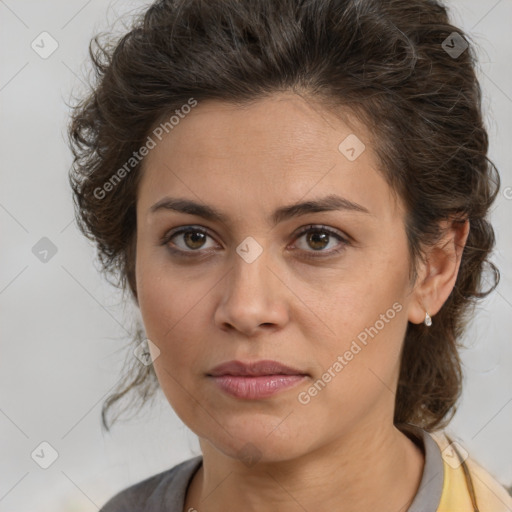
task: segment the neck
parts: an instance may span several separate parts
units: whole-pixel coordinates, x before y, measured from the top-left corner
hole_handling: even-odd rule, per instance
[[[373,428],[360,427],[329,443],[292,460],[259,463],[249,468],[238,460],[226,456],[205,440],[200,441],[203,454],[203,464],[195,475],[187,492],[185,510],[194,509],[204,512],[216,512],[239,509],[249,512],[278,510],[282,512],[295,512],[300,509],[307,510],[334,510],[349,512],[374,509],[383,512],[405,512],[413,500],[420,483],[424,464],[424,454],[407,436],[391,425],[376,432]]]

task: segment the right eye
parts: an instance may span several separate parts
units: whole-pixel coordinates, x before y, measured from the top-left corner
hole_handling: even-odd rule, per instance
[[[170,250],[175,253],[181,253],[188,256],[192,253],[200,253],[200,249],[205,249],[205,242],[210,236],[204,228],[191,226],[186,226],[170,232],[166,234],[162,240],[162,245],[167,245]],[[182,244],[174,242],[175,239]]]

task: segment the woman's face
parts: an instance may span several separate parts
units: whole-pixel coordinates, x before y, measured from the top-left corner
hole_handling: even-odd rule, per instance
[[[252,452],[267,461],[291,459],[323,446],[361,427],[392,422],[401,347],[413,303],[408,273],[409,265],[403,210],[377,169],[377,162],[367,130],[361,126],[355,131],[330,113],[292,93],[282,93],[242,108],[215,101],[201,102],[160,139],[146,157],[137,202],[136,284],[139,304],[148,339],[161,351],[153,362],[161,387],[172,407],[188,427],[225,454],[234,457]],[[216,365],[234,360],[246,363],[269,359],[298,370],[285,377],[268,376],[278,371],[267,368],[265,376],[211,376]],[[222,214],[220,219],[154,205],[177,199],[197,203]],[[326,203],[328,197],[334,209],[306,207],[311,202]],[[305,207],[287,208],[297,203],[307,203]]]

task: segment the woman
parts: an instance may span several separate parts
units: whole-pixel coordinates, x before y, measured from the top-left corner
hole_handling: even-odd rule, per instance
[[[495,288],[499,274],[495,266],[495,285],[484,293],[480,281],[494,243],[494,232],[486,217],[499,189],[499,176],[487,156],[488,136],[482,121],[480,88],[474,70],[474,54],[462,32],[450,23],[445,8],[435,0],[180,0],[155,2],[118,43],[91,48],[98,79],[92,94],[76,107],[69,131],[76,162],[70,175],[81,231],[96,242],[104,270],[119,278],[119,286],[128,288],[140,311],[145,329],[135,337],[133,376],[105,403],[103,420],[112,405],[133,388],[150,397],[157,381],[175,412],[199,438],[202,454],[119,492],[101,511],[303,511],[512,511],[512,500],[501,485],[441,431],[453,415],[462,388],[458,347],[473,305]]]

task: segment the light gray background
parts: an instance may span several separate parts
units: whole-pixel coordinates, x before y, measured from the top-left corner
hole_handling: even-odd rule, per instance
[[[109,4],[98,0],[0,0],[0,221],[1,225],[0,306],[1,345],[0,368],[0,511],[94,512],[118,490],[199,453],[196,438],[176,417],[160,391],[156,405],[128,423],[117,424],[109,435],[100,430],[100,405],[117,379],[125,356],[126,330],[134,311],[122,305],[121,296],[101,278],[94,265],[94,250],[75,228],[67,171],[72,160],[64,138],[71,90],[81,93],[89,39],[125,14],[141,8],[145,3],[119,0]],[[504,186],[491,216],[497,232],[497,249],[494,259],[503,273],[500,287],[482,304],[465,341],[470,348],[464,352],[465,386],[461,406],[449,429],[470,454],[506,485],[512,485],[512,345],[511,341],[512,291],[512,187],[511,157],[512,153],[512,80],[511,0],[452,0],[449,4],[455,24],[470,32],[481,48],[479,70],[491,143],[490,156],[499,168]],[[41,469],[30,456],[43,440],[49,442],[60,455],[48,469]],[[48,31],[60,46],[48,59],[42,59],[30,46],[42,31]],[[46,263],[40,262],[31,249],[43,237],[51,239],[58,252]]]

